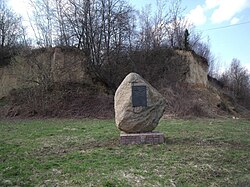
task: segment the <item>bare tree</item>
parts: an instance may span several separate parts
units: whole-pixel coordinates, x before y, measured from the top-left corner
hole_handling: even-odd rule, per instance
[[[139,36],[137,41],[138,45],[137,48],[139,48],[142,50],[147,50],[145,51],[152,49],[153,39],[153,26],[151,14],[151,5],[149,4],[142,8],[142,9],[139,15],[139,22],[140,26],[138,36]]]
[[[222,74],[220,80],[221,81],[226,85],[233,96],[238,99],[244,98],[245,96],[249,97],[250,95],[248,94],[250,90],[250,75],[246,68],[242,66],[239,60],[235,58],[232,61],[230,66],[228,70],[224,71],[226,72]]]
[[[249,76],[246,68],[242,67],[239,60],[235,58],[234,58],[231,63],[229,70],[227,72],[229,80],[230,85],[229,85],[231,88],[235,97],[242,97],[244,94],[246,90],[244,89],[248,88],[249,84],[248,86],[249,80]]]
[[[55,20],[54,27],[54,28],[56,35],[54,39],[54,41],[55,45],[66,46],[73,46],[75,41],[74,38],[75,34],[73,29],[72,29],[68,20],[68,18],[71,18],[67,15],[69,15],[68,10],[69,12],[69,1],[61,0],[56,0],[54,1],[55,5],[55,11],[53,12],[53,16]]]
[[[160,0],[156,0],[156,12],[153,18],[153,46],[157,48],[158,47],[162,46],[164,43],[165,38],[166,40],[166,27],[165,27],[168,21],[170,16],[169,12],[165,11],[167,7],[167,5],[166,1]]]
[[[112,71],[110,67],[117,62],[113,59],[114,55],[118,55],[122,53],[131,43],[131,34],[133,27],[130,20],[132,19],[133,10],[125,1],[117,0],[98,0],[94,1],[86,0],[69,0],[69,5],[68,10],[65,14],[68,20],[70,27],[74,32],[75,43],[73,44],[77,47],[84,50],[86,55],[89,57],[89,66],[92,70],[93,73],[97,75],[100,79],[105,80],[109,87],[113,87],[111,82],[112,78]],[[106,68],[105,75],[109,75],[107,78],[102,72]]]
[[[166,46],[172,48],[176,48],[185,49],[185,31],[192,26],[188,22],[182,15],[184,10],[181,6],[181,0],[175,1],[173,0],[168,2],[168,4],[161,0],[157,0],[156,3],[157,10],[153,16],[150,13],[150,5],[147,5],[141,12],[139,17],[140,19],[140,27],[139,29],[140,37],[139,43],[147,48],[151,48]],[[190,32],[190,36],[194,33]]]
[[[49,0],[30,0],[30,2],[32,9],[33,9],[32,14],[30,17],[30,23],[34,33],[36,42],[38,46],[44,47],[53,46],[54,28],[54,23],[53,23],[55,19],[53,19],[54,10],[54,6],[53,1]]]
[[[34,17],[33,27],[36,34],[37,42],[42,46],[46,46],[63,45],[76,47],[84,52],[88,59],[88,67],[94,75],[104,82],[110,87],[114,89],[113,80],[115,79],[114,74],[122,56],[129,58],[128,51],[138,50],[146,52],[150,50],[163,47],[184,49],[185,50],[193,50],[198,54],[206,58],[211,66],[213,72],[213,63],[214,59],[211,54],[209,45],[201,41],[201,34],[197,34],[183,16],[184,9],[181,6],[181,0],[176,1],[172,0],[167,3],[163,0],[157,0],[156,3],[157,10],[155,14],[151,16],[150,9],[150,5],[148,5],[139,13],[138,22],[135,19],[135,11],[128,5],[126,0],[29,0],[33,3],[34,11],[33,17]],[[139,27],[135,28],[135,23],[138,23]]]
[[[185,30],[190,27],[190,26],[186,19],[185,20],[182,14],[183,14],[184,10],[181,6],[181,0],[177,0],[177,1],[172,0],[171,2],[170,0],[170,5],[168,11],[170,16],[168,21],[166,25],[167,29],[168,37],[167,35],[168,41],[168,45],[173,48],[179,48],[183,49],[185,48],[184,44]]]
[[[218,77],[219,72],[219,61],[216,61],[216,59],[214,55],[212,53],[210,49],[211,48],[210,45],[209,38],[207,42],[203,41],[202,40],[201,34],[197,33],[192,35],[191,34],[190,43],[189,41],[190,46],[190,50],[191,48],[197,54],[201,56],[207,60],[209,68],[208,73],[211,77]]]
[[[9,63],[12,56],[17,52],[17,48],[24,43],[24,36],[25,30],[23,26],[22,27],[21,17],[15,14],[11,9],[7,7],[5,0],[1,0],[0,3],[0,66],[5,65]]]
[[[128,50],[132,48],[133,38],[134,20],[133,9],[129,6],[125,0],[46,0],[30,0],[33,10],[32,20],[31,21],[35,36],[38,45],[45,47],[53,46],[57,45],[72,46],[82,50],[89,60],[89,68],[96,76],[107,83],[109,87],[113,87],[111,81],[113,79],[112,66],[117,63],[115,57],[125,53]]]

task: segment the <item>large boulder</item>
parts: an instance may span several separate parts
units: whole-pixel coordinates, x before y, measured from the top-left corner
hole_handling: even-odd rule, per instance
[[[146,81],[139,75],[135,73],[129,73],[125,78],[121,84],[116,91],[114,100],[115,104],[115,119],[117,127],[122,131],[126,133],[137,133],[150,132],[155,129],[158,123],[164,112],[166,104],[164,97],[154,88]]]

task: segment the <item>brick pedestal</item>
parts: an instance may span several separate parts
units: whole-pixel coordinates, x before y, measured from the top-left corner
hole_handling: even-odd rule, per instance
[[[148,133],[135,133],[131,134],[121,133],[120,136],[120,143],[124,145],[131,144],[160,144],[164,143],[164,134],[159,132],[152,132]]]

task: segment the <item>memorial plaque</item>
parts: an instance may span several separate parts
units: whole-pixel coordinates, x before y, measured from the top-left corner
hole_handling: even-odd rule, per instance
[[[120,85],[117,89],[114,98],[115,118],[116,126],[120,131],[126,135],[121,135],[121,144],[146,143],[151,143],[155,144],[164,142],[164,134],[155,134],[153,131],[157,126],[160,119],[162,117],[165,110],[166,102],[165,98],[153,87],[145,80],[141,76],[136,73],[129,73],[124,79]]]
[[[133,107],[147,107],[147,91],[146,86],[134,86],[133,84],[132,89],[132,103]]]

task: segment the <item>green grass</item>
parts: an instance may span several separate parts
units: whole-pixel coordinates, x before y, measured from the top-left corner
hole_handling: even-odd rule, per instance
[[[7,105],[7,102],[5,98],[0,98],[0,107]]]
[[[243,186],[250,186],[250,121],[238,120],[162,120],[157,129],[165,134],[167,143],[159,145],[133,145],[125,146],[119,145],[119,132],[116,128],[113,120],[58,120],[30,120],[0,121],[0,186],[105,186],[109,187],[118,186]]]

